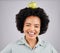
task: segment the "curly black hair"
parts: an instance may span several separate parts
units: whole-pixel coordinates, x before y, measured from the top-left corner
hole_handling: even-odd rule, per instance
[[[47,31],[49,20],[47,15],[44,10],[45,9],[43,9],[39,7],[34,9],[30,8],[26,8],[28,7],[21,9],[17,15],[16,13],[16,26],[19,32],[20,31],[22,34],[23,32],[24,22],[27,17],[30,16],[38,16],[40,18],[41,22],[40,32],[39,35],[43,34]]]

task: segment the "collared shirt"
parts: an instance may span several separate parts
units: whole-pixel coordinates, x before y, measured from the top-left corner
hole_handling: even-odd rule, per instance
[[[44,40],[42,40],[42,39],[38,37],[38,42],[35,46],[34,48],[31,48],[26,41],[24,37],[21,38],[21,39],[14,43],[10,44],[0,52],[3,53],[57,53],[57,52],[53,46]]]

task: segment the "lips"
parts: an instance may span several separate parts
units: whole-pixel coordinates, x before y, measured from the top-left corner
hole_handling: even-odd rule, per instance
[[[29,34],[34,35],[34,33],[33,32],[29,32]]]
[[[34,32],[28,32],[29,36],[33,37],[35,34]]]

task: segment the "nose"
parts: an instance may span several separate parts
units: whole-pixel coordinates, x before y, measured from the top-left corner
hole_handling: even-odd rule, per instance
[[[30,29],[32,32],[34,30],[34,26],[31,26]]]

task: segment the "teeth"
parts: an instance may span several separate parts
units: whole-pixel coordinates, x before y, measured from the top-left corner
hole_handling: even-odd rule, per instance
[[[34,35],[34,33],[33,32],[29,32],[29,34]]]

